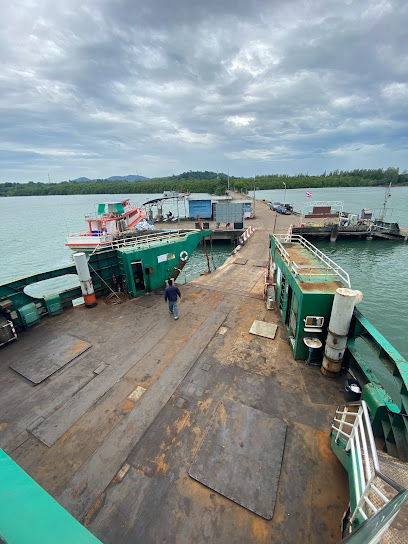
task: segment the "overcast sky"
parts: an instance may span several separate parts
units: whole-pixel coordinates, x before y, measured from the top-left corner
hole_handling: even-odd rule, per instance
[[[388,167],[408,168],[408,0],[57,0],[15,0],[0,3],[0,181],[48,181],[59,181],[84,176],[94,178],[137,173],[148,177],[172,175],[191,170],[229,171],[234,176],[275,173],[321,173],[325,170]]]

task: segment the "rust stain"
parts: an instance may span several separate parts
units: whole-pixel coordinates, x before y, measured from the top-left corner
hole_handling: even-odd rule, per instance
[[[199,427],[194,427],[191,429],[194,434],[196,437],[200,435],[201,433],[201,428]]]
[[[132,409],[135,405],[135,403],[130,400],[126,398],[122,403],[121,407],[121,411],[126,412]]]
[[[62,445],[63,444],[64,444],[69,437],[73,434],[73,427],[72,427],[66,431],[61,437],[58,442]]]
[[[258,517],[253,517],[251,525],[252,534],[256,542],[264,542],[268,539],[269,533],[267,524],[268,522]]]
[[[4,422],[2,423],[0,423],[0,432],[7,427],[8,424]]]
[[[165,431],[167,438],[174,434],[170,443],[166,443],[165,441],[162,441],[159,446],[159,450],[160,454],[156,456],[154,460],[148,460],[152,463],[156,465],[156,471],[164,474],[168,471],[169,465],[165,461],[165,456],[171,445],[175,442],[177,435],[185,426],[190,424],[189,419],[190,415],[187,411],[181,419],[176,420],[174,424],[174,428],[167,426]]]
[[[331,449],[330,436],[325,432],[316,430],[315,433],[317,445],[319,453],[319,457],[323,459],[327,462],[332,464],[334,457],[334,455]]]
[[[221,403],[218,408],[216,416],[219,422],[225,422],[226,418],[226,410],[224,404]]]
[[[85,518],[83,525],[86,527],[88,526],[93,517],[102,505],[104,501],[106,494],[107,493],[103,492],[91,508]]]
[[[159,457],[156,464],[157,466],[157,471],[163,474],[166,474],[169,468],[169,466],[168,464],[164,462],[164,459],[166,454],[164,453],[162,453]]]
[[[188,413],[186,413],[182,419],[177,421],[176,424],[176,429],[177,435],[184,427],[184,426],[188,424],[189,427],[190,423],[189,418],[190,414]]]
[[[202,401],[200,401],[197,403],[201,411],[207,411],[210,407],[213,401],[213,398],[209,397],[206,400]],[[198,429],[198,427],[194,428],[197,429]]]
[[[307,292],[314,292],[318,291],[322,292],[335,293],[336,289],[344,286],[339,282],[332,281],[328,282],[316,282],[312,281],[310,282],[300,282],[299,285],[302,291]],[[304,274],[307,275],[307,273]]]
[[[77,341],[73,346],[69,348],[69,352],[73,355],[79,354],[87,345],[87,343],[82,341]]]

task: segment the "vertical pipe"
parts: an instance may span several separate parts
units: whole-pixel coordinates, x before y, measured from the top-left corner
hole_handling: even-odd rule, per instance
[[[97,305],[96,299],[93,287],[88,265],[85,253],[81,252],[82,253],[74,253],[73,257],[77,271],[82,293],[85,301],[85,305],[87,308],[91,308]]]
[[[347,343],[347,339],[351,321],[353,314],[355,305],[362,301],[363,296],[361,292],[347,288],[338,288],[335,294],[329,323],[324,356],[321,370],[323,374],[329,377],[336,377],[340,371],[343,358]]]

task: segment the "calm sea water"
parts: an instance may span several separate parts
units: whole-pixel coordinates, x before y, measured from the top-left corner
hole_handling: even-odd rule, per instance
[[[0,253],[1,257],[0,284],[27,275],[72,263],[72,251],[64,246],[68,233],[82,232],[87,229],[83,214],[94,212],[99,202],[128,198],[128,195],[69,195],[63,196],[23,197],[0,198]],[[406,328],[408,301],[408,290],[406,286],[408,278],[408,244],[374,240],[370,242],[363,241],[337,242],[333,244],[318,241],[318,246],[350,274],[352,287],[363,291],[364,299],[360,306],[361,311],[404,356],[408,359],[408,344]],[[385,190],[381,188],[331,188],[327,189],[312,189],[313,200],[344,200],[344,210],[359,213],[363,207],[380,209],[384,200]],[[408,187],[392,189],[387,220],[397,221],[402,225],[408,225]],[[302,202],[306,201],[304,189],[286,190],[286,202],[292,203],[298,211]],[[214,245],[214,264],[219,267],[231,251],[230,243],[223,245]],[[256,198],[274,201],[284,201],[284,190],[257,191]],[[137,206],[160,195],[132,195],[131,202]],[[206,263],[203,249],[198,247],[191,261],[191,265]],[[176,203],[164,206],[164,214],[169,210],[176,214]],[[179,205],[180,216],[184,215],[183,205]]]

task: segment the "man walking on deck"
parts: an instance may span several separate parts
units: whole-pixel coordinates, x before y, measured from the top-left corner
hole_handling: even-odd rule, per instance
[[[168,282],[168,287],[165,288],[164,297],[165,301],[168,301],[169,307],[169,312],[174,315],[174,319],[177,320],[178,316],[177,297],[181,298],[181,294],[179,288],[175,285],[173,285],[173,280],[169,279]]]

